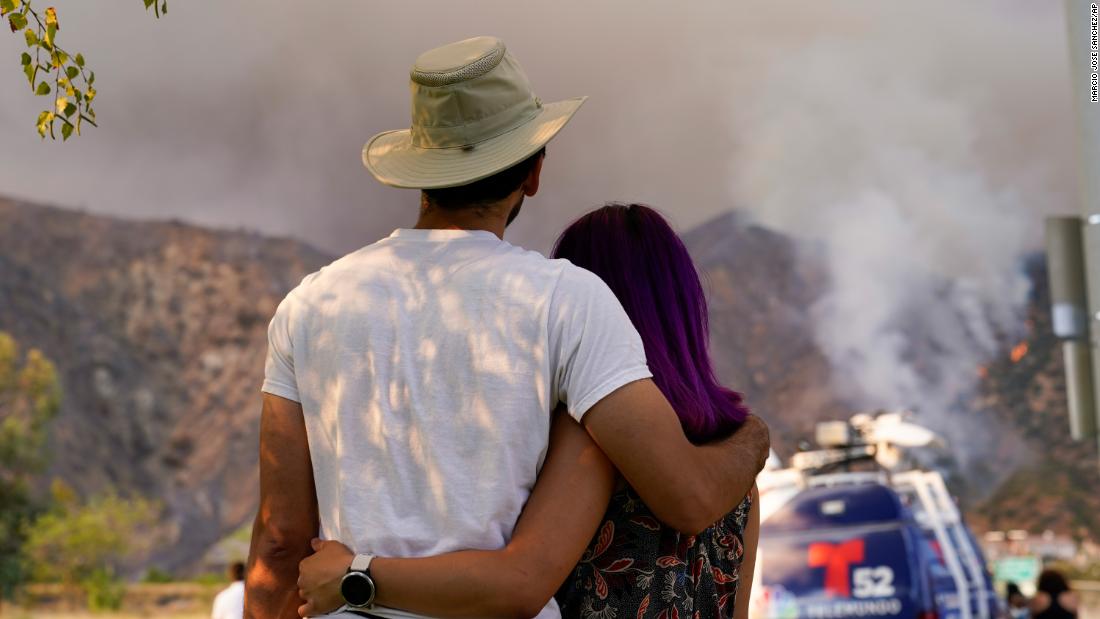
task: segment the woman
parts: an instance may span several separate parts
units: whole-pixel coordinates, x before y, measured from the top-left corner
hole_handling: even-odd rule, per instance
[[[1059,571],[1049,569],[1041,572],[1037,585],[1037,591],[1031,602],[1031,613],[1033,619],[1076,619],[1078,603],[1076,595],[1071,589],[1065,578]]]
[[[563,617],[746,617],[758,530],[756,496],[748,497],[733,512],[698,535],[687,536],[660,523],[631,488],[616,477],[615,470],[581,427],[564,414],[555,414],[546,462],[508,545],[498,551],[465,551],[418,559],[375,558],[370,571],[378,587],[377,604],[434,616],[529,617],[538,614],[556,590]],[[699,277],[684,245],[660,215],[646,206],[612,204],[588,214],[569,226],[559,239],[553,254],[599,275],[615,293],[642,338],[654,381],[679,414],[686,436],[699,443],[724,438],[738,427],[748,413],[738,394],[717,384],[707,353],[707,311]],[[338,581],[352,553],[338,542],[316,542],[314,555],[302,562],[300,584],[303,616],[332,609],[339,604]]]

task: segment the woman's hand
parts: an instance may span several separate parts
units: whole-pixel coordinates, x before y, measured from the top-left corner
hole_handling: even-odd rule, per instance
[[[314,552],[299,563],[298,595],[306,602],[297,611],[302,618],[330,612],[340,607],[344,602],[340,589],[341,580],[346,573],[354,558],[354,553],[347,547],[338,541],[328,541],[315,538],[310,542]]]

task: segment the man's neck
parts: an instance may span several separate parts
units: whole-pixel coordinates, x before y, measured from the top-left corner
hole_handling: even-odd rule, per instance
[[[508,223],[508,214],[512,209],[504,204],[489,206],[483,208],[451,209],[434,208],[422,202],[418,219],[414,229],[471,230],[482,230],[490,232],[502,239]]]

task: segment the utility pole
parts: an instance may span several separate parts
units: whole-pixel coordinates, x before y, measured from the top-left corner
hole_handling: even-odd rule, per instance
[[[1063,340],[1072,434],[1076,440],[1100,438],[1097,430],[1100,412],[1096,386],[1100,384],[1100,37],[1097,30],[1100,25],[1100,0],[1064,0],[1068,31],[1071,86],[1075,112],[1081,201],[1078,216],[1047,218],[1047,245],[1052,301],[1052,314],[1055,334]]]

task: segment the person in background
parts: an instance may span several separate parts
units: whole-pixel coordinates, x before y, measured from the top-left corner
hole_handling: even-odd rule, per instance
[[[228,571],[232,583],[218,594],[214,599],[211,619],[243,619],[245,566],[243,562],[237,561],[229,564]]]
[[[1007,610],[1009,619],[1026,619],[1030,616],[1029,601],[1015,582],[1008,582],[1006,585],[1006,598]]]
[[[1037,585],[1037,592],[1031,602],[1031,611],[1033,619],[1076,619],[1078,606],[1077,596],[1071,589],[1067,580],[1060,572],[1052,569],[1046,569],[1040,574]]]

